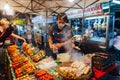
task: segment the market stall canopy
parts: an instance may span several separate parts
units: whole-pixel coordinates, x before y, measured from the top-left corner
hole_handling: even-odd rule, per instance
[[[48,15],[53,15],[57,13],[64,12],[66,12],[70,10],[79,9],[84,9],[82,8],[87,7],[91,5],[100,3],[105,2],[110,0],[75,0],[72,2],[71,2],[68,0],[0,0],[0,8],[3,9],[4,9],[4,6],[7,2],[15,11],[23,13],[35,14],[42,15],[46,15],[50,16]]]

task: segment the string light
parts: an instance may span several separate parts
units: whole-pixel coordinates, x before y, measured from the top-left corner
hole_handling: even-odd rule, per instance
[[[10,5],[6,4],[5,4],[4,8],[5,10],[10,9]]]
[[[4,13],[8,15],[14,15],[14,12],[10,5],[7,3],[4,5]]]

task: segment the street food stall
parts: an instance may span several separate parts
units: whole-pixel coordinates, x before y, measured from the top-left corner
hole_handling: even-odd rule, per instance
[[[20,50],[17,45],[12,45],[7,48],[7,54],[8,60],[10,64],[9,65],[9,73],[12,75],[9,75],[9,79],[12,80],[25,80],[23,79],[32,80],[61,80],[65,79],[70,80],[88,80],[86,79],[95,80],[95,79],[97,80],[101,78],[103,76],[116,69],[117,67],[118,66],[114,64],[114,59],[113,59],[106,54],[102,53],[99,53],[99,55],[95,53],[93,54],[89,54],[83,55],[81,52],[81,55],[77,53],[67,53],[59,54],[57,55],[57,59],[55,60],[51,57],[46,56],[46,54],[44,50],[39,50],[39,49],[32,46],[26,43],[25,42]],[[103,64],[103,62],[98,61],[100,60],[104,61],[105,60],[107,61],[105,64],[107,65],[99,66]],[[71,54],[76,54],[76,57],[73,55]],[[75,58],[77,57],[77,59]]]
[[[43,49],[39,49],[39,48],[27,43],[23,43],[22,47],[20,48],[16,45],[10,45],[6,50],[6,52],[9,64],[8,65],[8,76],[9,80],[96,80],[100,79],[107,74],[111,72],[115,72],[118,67],[115,63],[114,57],[110,54],[106,54],[105,51],[101,52],[97,52],[98,48],[106,48],[108,44],[109,39],[113,38],[114,34],[113,34],[114,17],[114,13],[108,13],[109,11],[108,7],[107,9],[108,11],[104,10],[107,8],[101,2],[103,2],[103,0],[85,0],[86,1],[86,5],[82,5],[83,3],[85,4],[83,0],[77,0],[72,3],[71,3],[66,0],[39,0],[41,1],[35,0],[28,0],[24,2],[15,0],[12,0],[11,2],[15,2],[16,3],[11,6],[16,7],[18,7],[14,9],[17,11],[32,14],[28,17],[33,18],[34,13],[35,14],[45,15],[44,16],[43,18],[48,18],[48,16],[53,15],[55,16],[58,13],[62,11],[67,13],[70,20],[71,26],[75,35],[72,37],[78,42],[77,46],[79,46],[74,50],[73,48],[73,51],[61,54],[57,54],[57,59],[53,59],[52,57],[47,55],[50,52],[47,52]],[[44,19],[41,23],[47,34],[48,27],[47,29],[47,19]],[[36,26],[32,28],[37,32],[39,28],[41,28],[39,24],[35,24],[36,22],[40,22],[36,21],[33,26]],[[80,43],[87,41],[88,41],[85,47],[81,46],[79,49]],[[40,47],[45,48],[49,46],[45,45],[41,45]],[[45,33],[44,35],[46,40],[46,45],[47,43],[47,37]],[[68,11],[72,8],[72,9],[76,9],[78,10]],[[38,35],[42,36],[41,31],[39,30],[40,34]],[[37,37],[36,42],[40,42]],[[10,3],[11,0],[7,0],[9,1],[6,3]],[[101,3],[99,4],[92,5],[95,3]],[[92,50],[96,50],[96,52],[92,52]],[[29,28],[31,31],[30,26],[26,28]],[[21,7],[25,7],[22,10]],[[91,45],[88,44],[89,41]],[[97,43],[98,44],[93,44],[93,43]],[[19,4],[19,8],[18,5],[15,4]],[[101,49],[98,51],[102,51]],[[34,19],[36,20],[35,16]],[[104,0],[107,1],[109,0]]]

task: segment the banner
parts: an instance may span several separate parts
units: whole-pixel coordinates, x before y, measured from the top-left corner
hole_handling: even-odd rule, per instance
[[[15,25],[25,25],[25,21],[23,20],[17,19],[19,20],[14,20],[13,23]]]
[[[84,17],[83,16],[83,12],[85,17],[90,16],[99,15],[103,14],[102,9],[102,5],[100,4],[95,4],[97,5],[93,5],[89,7],[84,9],[83,11],[83,9],[79,9],[68,11],[66,13],[69,19],[76,18]]]

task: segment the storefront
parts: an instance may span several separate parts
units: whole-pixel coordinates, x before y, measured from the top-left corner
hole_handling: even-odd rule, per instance
[[[82,20],[78,22],[82,25],[80,26],[81,25],[77,26],[81,29],[80,34],[82,34],[83,37],[83,34],[87,34],[89,37],[89,39],[88,40],[93,42],[97,42],[102,48],[104,45],[104,48],[108,48],[107,47],[109,43],[109,40],[113,38],[115,36],[114,33],[114,29],[117,24],[115,17],[117,17],[118,20],[118,16],[117,16],[119,12],[120,11],[115,9],[118,8],[111,2],[104,2],[102,3],[93,5],[88,7],[84,9],[84,11],[80,9],[79,10],[75,10],[66,12],[66,15],[67,13],[69,19],[71,20],[69,21],[72,22],[72,19],[76,18],[80,18],[78,19]],[[73,21],[73,22],[77,22],[77,19]],[[117,3],[116,5],[118,6]],[[73,23],[69,23],[71,24]]]
[[[83,36],[83,38],[85,34],[85,37],[88,36],[90,37],[86,40],[88,41],[86,46],[85,47],[87,46],[88,48],[88,46],[91,47],[91,45],[98,45],[97,49],[98,48],[102,48],[101,47],[105,49],[107,45],[106,42],[107,44],[108,31],[109,17],[108,13],[107,16],[103,11],[102,3],[100,4],[96,4],[88,7],[83,10],[79,9],[78,10],[70,11],[66,12],[66,15],[67,13],[69,19],[79,18],[80,19],[79,23],[81,24],[77,27],[80,27],[77,29],[80,29],[79,35],[80,36],[76,38],[82,38],[80,37]],[[88,52],[90,51],[92,50],[88,50]],[[82,39],[78,39],[80,40]],[[79,42],[81,41],[77,41]],[[90,46],[89,44],[90,42]],[[78,45],[80,45],[79,43]]]

